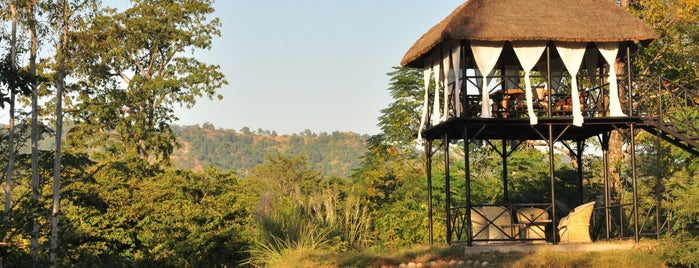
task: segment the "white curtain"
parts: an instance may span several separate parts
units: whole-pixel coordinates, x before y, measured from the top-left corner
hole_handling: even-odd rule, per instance
[[[451,70],[450,65],[451,64],[450,55],[452,53],[449,53],[444,56],[443,61],[443,87],[444,93],[443,91],[444,97],[443,102],[443,116],[440,120],[440,122],[444,121],[450,117],[449,109],[450,95],[451,91],[449,86],[450,82],[450,74]]]
[[[558,42],[556,45],[557,49],[566,68],[571,75],[571,83],[572,87],[571,91],[572,105],[573,125],[580,127],[583,123],[583,118],[581,110],[580,96],[577,83],[577,74],[582,63],[585,53],[586,43]]]
[[[609,68],[608,72],[609,76],[609,91],[610,101],[609,106],[610,112],[610,116],[627,116],[623,112],[621,106],[619,97],[617,79],[616,75],[615,62],[618,51],[619,45],[618,43],[596,43],[597,46],[600,52],[607,62]]]
[[[540,58],[546,47],[546,41],[519,41],[517,42],[512,42],[513,47],[516,54],[525,73],[524,79],[525,81],[525,93],[527,105],[528,115],[529,116],[531,125],[535,125],[539,122],[533,108],[533,96],[530,75],[532,69],[533,69]]]
[[[424,98],[422,110],[422,115],[418,133],[418,142],[422,142],[422,132],[424,129],[426,125],[427,121],[429,104],[429,84],[431,80],[431,69],[426,67],[423,71],[424,89]]]
[[[483,86],[481,92],[482,96],[481,111],[481,117],[486,118],[492,118],[492,112],[490,108],[490,103],[488,85],[487,75],[492,71],[496,64],[503,47],[503,42],[475,41],[471,41],[471,48],[477,65],[483,77]]]
[[[454,90],[455,105],[454,110],[455,108],[455,114],[458,118],[462,115],[460,113],[461,111],[461,102],[460,98],[461,94],[461,73],[462,75],[461,66],[461,44],[455,46],[455,47],[452,51],[452,63],[454,70],[455,92]]]
[[[432,112],[433,112],[431,119],[431,125],[437,125],[441,117],[440,100],[441,75],[440,62],[436,61],[433,66],[433,70],[435,79],[435,91],[433,103],[433,108]]]

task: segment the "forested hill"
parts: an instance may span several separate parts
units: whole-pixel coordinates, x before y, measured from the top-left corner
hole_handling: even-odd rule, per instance
[[[183,146],[175,151],[172,156],[173,163],[177,168],[184,169],[200,170],[208,166],[213,165],[224,170],[232,170],[242,177],[247,176],[253,167],[263,162],[267,154],[274,155],[278,153],[290,156],[302,155],[308,158],[314,169],[322,172],[327,176],[347,177],[359,164],[366,150],[364,145],[369,136],[348,132],[314,133],[309,130],[294,135],[277,135],[275,131],[262,130],[252,131],[247,127],[237,130],[215,128],[211,123],[205,123],[201,126],[173,126],[173,131]]]

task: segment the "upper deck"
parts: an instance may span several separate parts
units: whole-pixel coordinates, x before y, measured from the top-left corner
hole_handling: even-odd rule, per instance
[[[564,82],[556,85],[555,89],[548,89],[543,82],[536,84],[532,91],[532,112],[537,118],[535,125],[531,119],[526,95],[521,82],[523,77],[512,76],[490,77],[495,82],[489,92],[490,101],[486,108],[493,114],[487,118],[481,116],[484,108],[481,95],[473,94],[474,88],[480,87],[477,76],[463,76],[462,90],[465,94],[448,94],[449,98],[444,102],[446,114],[435,120],[434,107],[428,106],[426,125],[421,133],[423,138],[429,140],[446,139],[539,140],[547,140],[552,137],[556,140],[582,141],[618,129],[626,129],[633,124],[693,153],[699,154],[699,128],[693,123],[699,121],[699,114],[696,110],[696,102],[699,98],[696,93],[661,77],[649,75],[618,76],[618,88],[623,116],[610,116],[608,91],[604,90],[609,87],[604,76],[589,76],[578,78],[580,109],[583,121],[580,126],[574,125],[571,94],[565,81],[572,78],[560,75],[548,79]],[[545,77],[532,76],[533,80],[543,81]],[[453,82],[445,88],[456,87]]]

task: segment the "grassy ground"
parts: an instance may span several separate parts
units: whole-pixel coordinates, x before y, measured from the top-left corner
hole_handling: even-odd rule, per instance
[[[397,267],[401,264],[414,263],[429,264],[430,262],[437,267],[474,267],[473,262],[477,261],[480,267],[627,267],[667,267],[655,252],[654,246],[624,250],[613,250],[597,252],[555,252],[546,250],[534,253],[487,253],[465,256],[462,245],[455,245],[451,246],[440,246],[430,247],[420,246],[408,249],[353,252],[339,253],[316,251],[303,251],[289,252],[277,263],[270,263],[271,267]],[[487,262],[487,266],[483,266],[483,262]]]

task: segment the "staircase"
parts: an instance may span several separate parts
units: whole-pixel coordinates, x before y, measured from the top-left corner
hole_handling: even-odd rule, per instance
[[[657,76],[654,77],[648,76],[643,79],[639,79],[637,93],[634,98],[635,102],[634,113],[642,118],[642,122],[639,126],[648,132],[655,135],[668,142],[699,157],[699,94],[676,83],[665,78]]]
[[[687,135],[687,130],[678,128],[675,124],[666,122],[658,118],[644,118],[640,127],[648,132],[653,134],[668,142],[693,154],[699,157],[699,137]]]

